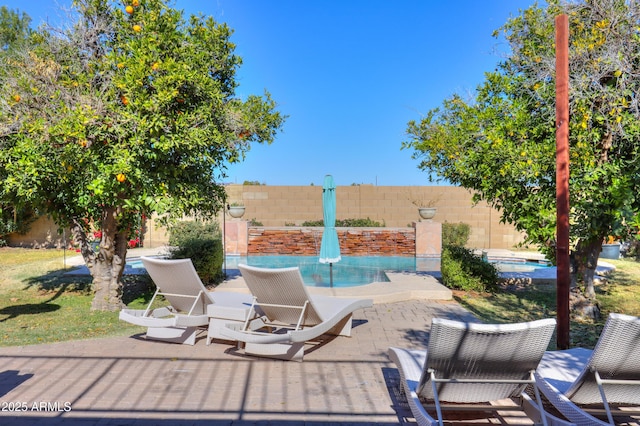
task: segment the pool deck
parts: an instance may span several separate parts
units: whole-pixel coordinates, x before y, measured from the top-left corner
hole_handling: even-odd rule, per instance
[[[411,300],[452,300],[452,291],[439,282],[439,272],[386,272],[390,282],[376,282],[371,284],[341,288],[317,287],[309,286],[308,290],[313,294],[318,294],[349,298],[370,298],[376,303],[392,303]],[[512,285],[526,285],[530,284],[547,285],[554,285],[556,281],[556,267],[539,268],[529,272],[507,272],[500,274],[506,283]],[[527,252],[496,249],[484,250],[490,258],[506,260],[517,260],[540,261],[544,260],[544,256],[537,252]],[[237,269],[227,269],[228,278],[216,288],[219,290],[248,293],[248,289]],[[154,248],[156,249],[139,248],[128,251],[128,258],[167,254],[167,247]],[[67,266],[77,266],[70,274],[89,274],[84,264],[81,256],[73,256],[66,260]],[[613,265],[603,261],[599,261],[597,274],[603,275],[614,269]],[[125,273],[140,273],[137,269],[129,268]]]
[[[376,303],[390,303],[411,300],[452,300],[452,292],[444,286],[433,276],[426,273],[410,273],[388,272],[387,275],[391,282],[379,282],[358,286],[342,288],[316,287],[310,286],[306,288],[313,294],[321,294],[349,298],[370,298]],[[238,269],[229,269],[225,272],[229,278],[215,288],[220,291],[230,291],[248,293],[248,289]],[[146,256],[161,255],[166,253],[166,248],[150,249],[139,248],[128,251],[128,258],[131,259]],[[67,266],[76,266],[69,274],[89,274],[84,264],[81,256],[72,256],[67,261]],[[136,273],[130,269],[128,273]]]
[[[429,274],[386,272],[390,282],[375,282],[370,284],[348,287],[338,288],[307,286],[308,291],[312,294],[317,294],[348,298],[365,298],[372,299],[374,303],[391,303],[410,300],[452,300],[452,291],[443,285],[433,276]],[[247,293],[249,292],[243,278],[238,274],[234,274],[215,289],[226,291],[233,291]]]

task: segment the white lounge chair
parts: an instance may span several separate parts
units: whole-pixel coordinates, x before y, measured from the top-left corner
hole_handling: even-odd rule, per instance
[[[447,409],[454,411],[482,411],[523,410],[535,423],[571,425],[569,423],[553,417],[543,411],[540,396],[535,386],[534,372],[548,345],[556,324],[554,318],[515,324],[488,324],[470,323],[433,318],[427,350],[412,350],[389,347],[389,357],[397,366],[401,377],[402,387],[414,417],[420,426],[443,425],[442,410]],[[518,397],[520,404],[499,405],[495,402]],[[533,386],[537,402],[533,401],[524,391],[527,385]],[[428,410],[435,413],[435,418]]]
[[[172,260],[142,257],[142,262],[157,288],[147,308],[143,310],[123,309],[118,316],[122,320],[137,325],[147,327],[146,338],[193,345],[199,331],[208,326],[207,345],[212,338],[225,338],[217,332],[229,322],[244,323],[251,311],[252,297],[240,293],[209,291],[203,285],[190,259],[178,259]],[[167,300],[168,306],[152,309],[155,299],[161,295]]]
[[[640,318],[627,315],[611,313],[594,349],[575,348],[561,351],[550,351],[545,353],[536,373],[539,388],[554,406],[566,417],[578,425],[615,425],[613,415],[640,415]],[[606,416],[608,422],[599,419],[591,414]]]
[[[351,336],[353,311],[372,306],[372,299],[347,299],[309,294],[304,284],[298,267],[286,268],[261,268],[240,264],[238,266],[245,281],[254,298],[254,306],[262,311],[263,328],[268,331],[253,332],[248,327],[250,320],[241,326],[229,323],[222,334],[229,339],[238,341],[243,346],[246,354],[284,359],[302,361],[305,343],[312,341],[325,334]],[[247,318],[252,318],[253,312]]]

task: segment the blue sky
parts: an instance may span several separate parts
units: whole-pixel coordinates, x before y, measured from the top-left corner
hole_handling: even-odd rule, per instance
[[[265,89],[271,93],[281,112],[289,117],[272,145],[254,145],[243,163],[229,166],[227,182],[257,181],[271,185],[322,185],[324,174],[332,174],[337,185],[365,184],[384,185],[428,185],[428,174],[419,170],[409,151],[400,149],[408,121],[416,120],[454,93],[467,94],[483,81],[485,72],[493,70],[507,49],[503,40],[492,37],[492,32],[521,10],[533,4],[534,0],[453,0],[447,1],[406,0],[177,0],[174,5],[189,14],[201,12],[227,24],[235,31],[232,37],[244,62],[238,73],[239,83],[238,95],[262,94]],[[70,4],[69,0],[5,0],[2,5],[28,13],[36,25],[46,18],[56,21],[60,15],[58,5]]]

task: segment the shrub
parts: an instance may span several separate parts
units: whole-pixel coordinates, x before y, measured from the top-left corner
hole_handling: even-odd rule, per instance
[[[224,274],[222,269],[224,253],[221,239],[217,239],[206,237],[201,238],[192,238],[181,241],[178,247],[171,249],[170,256],[173,259],[179,259],[190,258],[200,278],[205,285],[218,285],[224,278]]]
[[[469,238],[470,232],[470,225],[461,222],[456,224],[452,223],[444,222],[442,225],[442,245],[447,246],[451,245],[452,246],[464,247],[467,243]]]
[[[306,227],[320,227],[324,226],[324,224],[323,220],[317,220],[313,221],[304,221],[301,226]]]
[[[367,218],[365,219],[337,219],[335,226],[338,227],[385,227],[384,223],[381,223]],[[324,226],[323,220],[317,220],[315,221],[306,221],[302,223],[302,227],[320,227]]]
[[[204,238],[213,239],[221,239],[221,231],[217,222],[184,221],[175,223],[169,227],[170,236],[168,241],[170,246],[181,246],[183,242],[192,239],[200,239]]]
[[[336,226],[341,227],[384,227],[384,224],[373,220],[367,217],[366,219],[350,219],[336,220]]]
[[[449,245],[443,247],[441,262],[441,267],[442,279],[445,286],[454,289],[458,289],[466,291],[493,292],[498,289],[497,283],[499,278],[499,273],[497,269],[494,265],[483,260],[480,256],[476,255],[470,250],[463,247]]]

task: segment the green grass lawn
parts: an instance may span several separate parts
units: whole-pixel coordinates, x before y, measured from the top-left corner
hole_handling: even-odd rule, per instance
[[[12,346],[140,333],[145,330],[119,320],[117,312],[92,312],[90,308],[92,296],[90,276],[64,276],[63,250],[37,250],[0,247],[0,346]],[[455,292],[456,300],[484,321],[501,323],[531,320],[556,316],[555,286],[531,286],[523,289],[502,292],[491,295]],[[571,321],[571,346],[593,347],[609,312],[616,312],[640,316],[640,263],[628,260],[610,261],[617,269],[604,284],[596,286],[598,300],[602,313],[601,321]],[[149,288],[148,276],[125,276],[125,288]],[[142,308],[150,296],[148,292],[143,294],[128,296],[128,307]]]
[[[0,248],[0,346],[11,346],[101,337],[112,335],[125,335],[144,331],[143,328],[133,326],[118,319],[118,312],[92,312],[90,308],[93,295],[91,289],[91,281],[89,276],[65,276],[64,261],[64,254],[62,250],[37,250],[13,248]],[[130,304],[137,307],[144,304],[145,295]],[[149,281],[147,277],[131,276],[127,280],[142,280]]]
[[[605,282],[596,286],[597,301],[602,314],[600,320],[596,321],[571,319],[570,330],[571,345],[593,348],[600,334],[609,313],[614,312],[640,316],[640,263],[632,260],[606,260],[617,268],[610,274]],[[556,290],[554,285],[540,285],[488,295],[456,292],[455,299],[462,305],[484,321],[501,323],[532,320],[556,316]],[[555,337],[550,348],[555,349]]]

